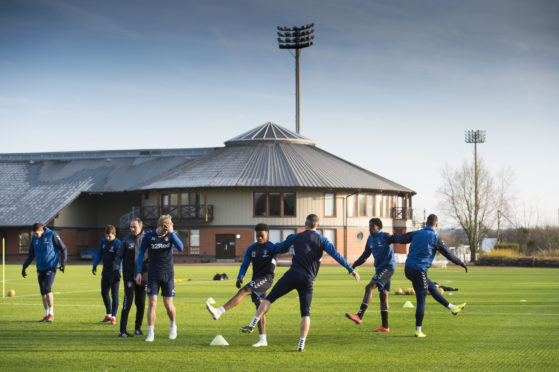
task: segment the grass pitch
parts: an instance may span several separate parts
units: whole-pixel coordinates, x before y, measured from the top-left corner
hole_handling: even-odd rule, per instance
[[[559,370],[559,269],[471,268],[469,274],[458,268],[430,269],[429,277],[440,284],[459,288],[459,292],[446,292],[445,296],[453,303],[468,302],[466,309],[456,317],[428,296],[423,329],[428,338],[414,338],[415,309],[402,308],[405,301],[415,302],[415,296],[394,296],[394,289],[412,287],[398,267],[392,281],[389,318],[391,332],[387,334],[372,333],[380,324],[379,301],[376,292],[360,327],[344,317],[345,312],[355,313],[359,308],[366,284],[374,274],[369,264],[358,269],[362,279],[358,284],[339,266],[321,268],[315,284],[311,315],[311,327],[304,353],[296,353],[300,320],[297,293],[293,292],[276,301],[268,314],[268,348],[251,348],[258,339],[257,334],[241,335],[238,327],[250,323],[255,309],[249,298],[215,322],[203,306],[208,297],[215,298],[218,307],[236,293],[235,280],[239,266],[189,265],[175,267],[175,279],[192,279],[176,282],[175,304],[177,311],[178,337],[174,342],[168,339],[169,324],[161,298],[158,303],[154,343],[146,343],[143,336],[126,339],[118,338],[120,307],[116,325],[100,324],[104,311],[100,291],[100,275],[92,276],[89,265],[69,265],[65,274],[58,272],[53,288],[55,316],[53,324],[36,322],[44,316],[35,271],[31,265],[26,279],[20,278],[21,265],[7,265],[6,290],[14,289],[17,297],[0,299],[0,371],[56,369],[60,370],[123,371],[127,370],[242,371],[322,370],[357,371],[380,369],[387,371],[447,371],[452,369],[472,371]],[[216,335],[222,335],[231,346],[208,346]],[[218,282],[211,280],[215,273],[226,273],[231,280]],[[135,306],[130,313],[128,330],[132,332],[135,315]],[[277,268],[277,279],[287,268]],[[120,298],[122,303],[123,289],[121,284]],[[147,333],[146,321],[142,329]]]

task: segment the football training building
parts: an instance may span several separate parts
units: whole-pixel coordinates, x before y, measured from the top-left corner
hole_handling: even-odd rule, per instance
[[[240,260],[248,246],[255,241],[254,226],[262,222],[270,226],[270,241],[277,242],[294,232],[302,231],[306,215],[313,212],[321,218],[319,232],[330,239],[340,253],[351,261],[361,254],[368,235],[368,220],[373,217],[381,218],[386,232],[404,232],[412,229],[412,198],[414,191],[346,161],[317,147],[314,141],[272,123],[267,123],[227,141],[224,147],[211,148],[0,154],[0,230],[6,241],[6,260],[24,260],[28,251],[30,239],[30,226],[38,221],[58,232],[68,247],[70,260],[78,259],[80,251],[97,247],[107,224],[118,226],[120,236],[125,235],[130,220],[137,216],[148,226],[154,226],[159,215],[171,214],[175,223],[175,229],[185,244],[185,251],[175,256],[178,262],[207,262]],[[406,246],[395,245],[396,252],[406,253]]]

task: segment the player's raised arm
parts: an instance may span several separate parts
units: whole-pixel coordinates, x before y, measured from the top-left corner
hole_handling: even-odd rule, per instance
[[[390,244],[394,243],[403,244],[407,244],[411,243],[413,235],[413,232],[407,232],[409,233],[401,234],[387,234],[386,238],[388,243]]]

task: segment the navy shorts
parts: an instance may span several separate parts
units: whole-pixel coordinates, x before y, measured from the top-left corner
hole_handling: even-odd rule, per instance
[[[416,292],[420,291],[424,291],[428,290],[429,284],[432,283],[428,277],[426,272],[419,270],[414,269],[410,267],[406,266],[405,269],[405,275],[412,283],[413,287]]]
[[[308,276],[289,269],[276,283],[269,294],[266,299],[272,303],[276,300],[294,289],[296,289],[299,295],[300,307],[300,312],[302,317],[306,316],[310,316],[310,309],[312,300],[313,288],[313,280]]]
[[[262,277],[256,278],[252,280],[245,286],[252,291],[251,296],[253,302],[258,302],[256,301],[265,299],[266,293],[268,289],[272,286],[273,282],[273,276]]]
[[[372,280],[378,284],[378,288],[377,286],[379,292],[384,290],[389,291],[390,291],[391,285],[391,278],[394,274],[394,270],[389,268],[387,268],[376,272]]]
[[[57,268],[50,268],[52,269],[41,270],[37,270],[39,286],[40,286],[40,293],[43,295],[47,294],[51,292],[52,292],[52,286],[54,282],[55,277]]]
[[[159,294],[159,290],[161,287],[161,295],[164,297],[175,297],[175,290],[174,273],[166,273],[168,274],[163,274],[156,277],[153,275],[148,274],[147,286],[146,287],[147,291],[147,295],[153,295],[157,296]]]

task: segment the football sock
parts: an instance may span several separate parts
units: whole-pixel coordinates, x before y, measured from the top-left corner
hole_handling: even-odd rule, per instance
[[[449,309],[451,309],[455,306],[453,304],[449,303],[450,304],[446,307]]]
[[[426,290],[422,290],[417,292],[416,293],[416,297],[417,305],[415,317],[416,317],[416,326],[421,326],[424,317],[425,307],[426,295],[427,291]]]
[[[416,332],[421,332],[421,326],[416,326],[415,328]]]
[[[45,311],[45,315],[48,316],[49,314],[50,308],[46,308]]]
[[[388,326],[388,310],[381,310],[382,327],[386,328],[390,328]]]
[[[259,321],[260,319],[256,316],[254,316],[254,317],[250,324],[249,323],[249,327],[254,328]]]
[[[304,338],[300,338],[298,346],[298,349],[304,349],[305,344],[305,340]]]
[[[362,303],[360,308],[357,314],[357,315],[361,320],[363,316],[368,307],[368,304],[364,303]]]
[[[172,328],[176,326],[176,322],[173,320],[171,321],[170,322],[170,327]]]
[[[266,334],[260,334],[259,337],[259,341],[266,342],[267,342]]]
[[[54,315],[54,309],[55,308],[51,307],[49,309],[49,314]]]
[[[226,309],[222,306],[220,307],[217,309],[216,309],[218,313],[219,316],[226,312]]]
[[[153,335],[154,333],[154,326],[148,326],[148,335]]]

